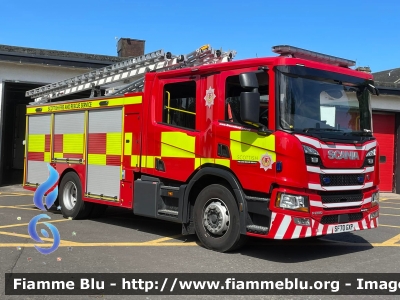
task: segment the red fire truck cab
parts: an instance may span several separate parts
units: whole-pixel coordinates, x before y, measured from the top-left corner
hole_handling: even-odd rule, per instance
[[[48,176],[48,163],[58,171],[59,204],[64,217],[85,218],[103,211],[108,205],[128,208],[138,215],[181,223],[183,234],[196,234],[205,247],[222,252],[232,250],[241,245],[246,236],[274,239],[294,239],[375,228],[378,224],[379,179],[378,144],[372,133],[372,120],[370,94],[378,94],[371,74],[351,69],[355,62],[288,46],[277,46],[272,49],[281,56],[251,59],[145,74],[144,92],[115,97],[103,97],[28,106],[24,187],[34,191]]]

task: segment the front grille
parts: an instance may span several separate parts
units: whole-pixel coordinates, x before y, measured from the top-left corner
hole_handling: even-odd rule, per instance
[[[320,179],[322,187],[323,186],[345,186],[362,185],[364,182],[364,174],[320,174]]]
[[[337,194],[322,194],[321,197],[322,203],[334,203],[353,202],[358,202],[362,200],[363,196],[361,192],[356,192],[358,193],[351,193],[341,194],[343,193]]]
[[[336,207],[326,208],[322,208],[326,211],[341,210],[357,209],[359,209],[362,207],[360,206],[350,206],[346,207]]]
[[[331,215],[323,216],[321,219],[320,223],[323,224],[334,224],[339,223],[339,216],[338,214],[336,215]],[[348,216],[349,222],[352,222],[359,221],[363,218],[363,214],[361,213],[353,213],[351,214],[347,214]]]

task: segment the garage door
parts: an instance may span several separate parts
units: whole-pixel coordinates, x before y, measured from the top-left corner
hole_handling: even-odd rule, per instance
[[[393,182],[394,160],[394,140],[395,118],[394,114],[373,114],[373,126],[374,136],[376,137],[379,144],[380,154],[379,160],[380,164],[380,191],[387,192],[392,192]]]

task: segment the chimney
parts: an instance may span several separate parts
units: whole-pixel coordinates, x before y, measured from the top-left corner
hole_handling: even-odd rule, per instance
[[[356,71],[359,71],[367,73],[371,73],[371,71],[370,67],[358,67],[357,66]]]
[[[118,41],[117,47],[118,57],[134,57],[144,55],[145,40],[141,40],[126,38],[120,38]]]

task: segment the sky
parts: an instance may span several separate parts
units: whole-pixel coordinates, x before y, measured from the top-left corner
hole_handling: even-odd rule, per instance
[[[214,49],[233,50],[238,51],[235,60],[256,57],[276,56],[271,50],[272,46],[281,45],[289,45],[357,61],[356,66],[369,66],[375,72],[400,68],[400,1],[388,0],[346,0],[325,1],[319,0],[241,0],[210,0],[206,1],[176,0],[167,1],[151,0],[78,0],[58,1],[39,0],[34,1],[14,0],[1,2],[0,33],[0,44],[7,45],[117,56],[117,41],[120,37],[145,40],[145,53],[162,49],[177,55],[189,53],[205,44],[210,44]]]

